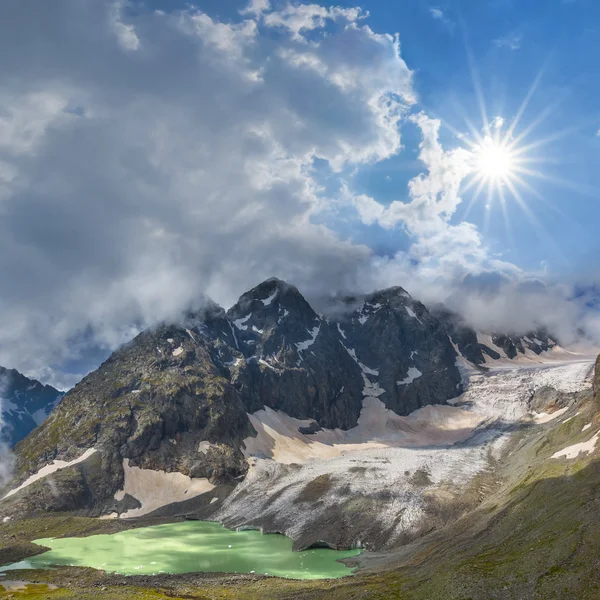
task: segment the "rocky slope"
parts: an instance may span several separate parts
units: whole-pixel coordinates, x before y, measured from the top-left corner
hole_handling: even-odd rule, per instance
[[[508,440],[503,448],[493,445],[490,466],[462,488],[461,504],[429,504],[428,526],[419,539],[385,553],[363,553],[359,559],[361,569],[355,576],[333,581],[296,581],[250,575],[195,574],[121,577],[94,570],[65,567],[48,571],[26,572],[28,581],[52,583],[60,588],[56,593],[62,598],[112,597],[116,598],[151,597],[287,600],[343,599],[404,600],[480,600],[553,599],[572,598],[591,600],[598,598],[600,567],[597,557],[600,549],[598,489],[600,485],[598,391],[600,387],[596,373],[593,394],[587,376],[593,363],[582,358],[579,362],[498,369],[494,374],[473,371],[471,384],[461,402],[470,405],[482,398],[490,416],[496,415],[505,423],[513,414],[515,426],[503,431]],[[61,516],[0,524],[0,562],[14,560],[35,549],[28,540],[44,537],[109,533],[137,525],[129,521],[105,521]],[[343,533],[359,513],[361,497],[356,497],[339,519],[323,524]],[[438,490],[423,476],[411,480],[429,499]],[[445,450],[445,455],[476,449],[480,439],[475,437],[468,444]],[[517,418],[532,408],[545,418],[539,421]],[[309,491],[314,495],[327,488],[327,484],[316,482]],[[293,507],[296,515],[303,510],[300,503]],[[405,512],[403,504],[397,504],[396,513]],[[46,588],[39,592],[40,597],[51,595]],[[447,498],[446,487],[439,496]]]
[[[45,420],[59,402],[63,394],[52,387],[26,377],[17,371],[0,367],[0,437],[12,446],[25,437]]]
[[[431,312],[439,321],[451,339],[457,351],[469,362],[474,365],[482,366],[501,359],[518,360],[522,358],[538,356],[558,347],[557,341],[543,328],[519,334],[503,332],[482,333],[477,331],[467,324],[461,316],[448,310],[442,304],[433,308]]]
[[[133,494],[159,470],[179,475],[177,486],[187,486],[182,477],[207,481],[205,489],[236,484],[246,473],[245,440],[257,434],[247,415],[267,407],[305,421],[301,426],[308,435],[323,428],[347,430],[357,426],[365,398],[375,398],[401,416],[429,404],[441,404],[460,393],[460,379],[451,342],[436,318],[399,287],[361,298],[333,319],[318,315],[294,287],[272,278],[243,295],[228,312],[211,303],[199,314],[188,315],[184,322],[145,331],[117,352],[67,394],[51,417],[17,446],[18,474],[10,496],[0,505],[2,514],[14,516],[40,511],[85,509],[94,514],[120,513],[140,507],[140,498]],[[175,479],[171,480],[159,494],[167,494]]]

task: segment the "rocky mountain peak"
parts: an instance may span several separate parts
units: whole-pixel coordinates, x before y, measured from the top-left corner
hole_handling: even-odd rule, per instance
[[[317,315],[296,287],[276,278],[270,278],[242,295],[236,304],[227,311],[228,317],[233,321],[245,318],[249,315],[256,316],[261,314],[264,318],[275,315],[279,318],[283,318],[283,313],[293,313],[294,319],[301,319],[310,324],[314,321]]]
[[[234,328],[240,349],[244,354],[265,357],[280,355],[282,360],[297,362],[298,358],[297,351],[309,340],[314,340],[320,331],[322,320],[304,298],[297,288],[277,279],[273,278],[264,282],[242,295],[236,304],[227,311],[227,317]],[[285,352],[286,347],[293,352]]]
[[[0,436],[7,439],[10,445],[14,445],[44,421],[58,403],[63,393],[49,385],[45,385],[36,380],[30,379],[14,369],[7,369],[0,366]]]

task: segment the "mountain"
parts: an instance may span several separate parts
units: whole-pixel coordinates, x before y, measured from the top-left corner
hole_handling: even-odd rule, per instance
[[[27,378],[16,370],[0,367],[0,437],[8,442],[12,446],[25,437],[45,420],[61,399],[63,393],[48,385],[44,385],[37,381]]]
[[[486,333],[478,332],[466,323],[463,317],[447,309],[442,305],[433,306],[431,312],[438,319],[453,343],[457,352],[466,360],[472,364],[480,366],[502,359],[510,359],[534,358],[544,353],[559,348],[558,342],[549,333],[545,328],[541,328],[523,333]]]
[[[331,319],[317,314],[295,287],[271,278],[244,294],[228,312],[210,302],[201,313],[188,315],[181,324],[166,324],[144,332],[116,352],[94,372],[67,393],[53,415],[16,447],[19,468],[17,482],[22,482],[48,464],[62,465],[51,486],[43,478],[11,496],[15,511],[28,513],[38,510],[88,509],[97,514],[124,511],[135,504],[128,486],[142,472],[160,470],[206,481],[206,486],[232,486],[243,478],[249,466],[244,453],[248,440],[258,433],[247,415],[266,409],[281,411],[290,418],[302,420],[297,431],[348,430],[358,425],[365,398],[374,398],[400,416],[427,405],[442,404],[461,392],[455,353],[444,329],[424,307],[399,286],[357,299]]]
[[[225,593],[248,598],[429,598],[554,598],[556,589],[569,591],[563,597],[586,598],[598,579],[596,560],[600,546],[595,525],[600,517],[598,460],[600,376],[591,355],[565,351],[544,330],[524,334],[479,332],[441,306],[431,311],[399,287],[342,299],[328,314],[318,314],[295,287],[271,278],[246,293],[227,311],[208,301],[201,311],[141,333],[68,392],[49,418],[14,447],[18,473],[0,501],[0,564],[16,562],[42,550],[29,542],[40,537],[106,533],[183,518],[218,521],[230,529],[249,528],[288,535],[295,550],[323,547],[369,549],[354,560],[366,571],[340,582],[291,582],[284,589],[276,578],[256,581],[255,575],[128,577],[126,584],[177,593],[182,581],[203,598]],[[47,575],[82,598],[90,580],[68,566]],[[93,584],[117,596],[125,580],[98,571]]]

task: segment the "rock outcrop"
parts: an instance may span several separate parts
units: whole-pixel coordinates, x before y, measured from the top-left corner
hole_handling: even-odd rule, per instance
[[[443,305],[437,305],[432,309],[432,313],[439,321],[460,354],[468,361],[474,365],[481,366],[490,360],[508,359],[513,360],[532,353],[539,356],[557,346],[557,341],[543,328],[519,334],[498,333],[494,332],[486,334],[477,331],[466,323],[463,317],[446,309]]]

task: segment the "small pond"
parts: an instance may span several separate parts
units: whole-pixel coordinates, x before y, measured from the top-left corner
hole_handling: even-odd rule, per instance
[[[292,541],[283,535],[273,534],[265,535],[257,531],[232,531],[215,522],[187,521],[129,530],[109,535],[95,535],[81,538],[39,539],[34,542],[52,549],[47,552],[0,570],[48,568],[53,565],[88,567],[125,575],[142,575],[169,573],[208,572],[252,573],[299,579],[338,578],[352,574],[353,569],[338,561],[359,555],[359,550],[337,551],[325,548],[311,549],[300,552],[292,552]]]

